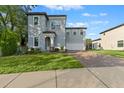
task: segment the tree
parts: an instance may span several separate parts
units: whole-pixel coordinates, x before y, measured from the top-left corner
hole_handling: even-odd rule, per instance
[[[26,38],[27,34],[27,17],[26,13],[32,10],[32,8],[37,7],[34,5],[24,5],[20,6],[14,5],[6,5],[4,6],[0,6],[0,28],[7,29],[9,28],[11,31],[15,31],[19,34],[20,40],[24,38],[24,34]]]
[[[26,25],[26,22],[28,20],[24,20],[27,18],[26,13],[32,10],[32,8],[37,7],[32,5],[25,5],[27,6],[22,5],[24,6],[10,5],[6,5],[4,6],[0,6],[0,22],[1,26],[3,26],[5,28],[9,27],[10,28],[12,29],[10,30],[14,30],[14,26],[15,27],[19,25]],[[20,23],[18,22],[22,21],[25,22],[25,24],[20,24],[22,23],[18,24],[16,23]]]
[[[4,40],[9,43],[9,41],[6,41],[9,35],[8,31],[9,32],[11,31],[14,32],[14,33],[11,33],[11,35],[13,38],[12,34],[15,35],[15,33],[17,33],[18,39],[19,40],[21,41],[19,42],[26,42],[27,38],[27,17],[26,13],[30,11],[32,11],[30,10],[36,6],[31,5],[31,6],[29,5],[25,6],[9,5],[3,5],[5,6],[0,6],[0,37],[2,37],[1,41],[2,40],[3,42]],[[4,44],[6,45],[5,41]],[[10,42],[12,43],[11,40]],[[3,32],[4,30],[4,34]],[[7,50],[7,47],[6,48]]]
[[[86,39],[86,50],[88,50],[92,49],[92,39]]]

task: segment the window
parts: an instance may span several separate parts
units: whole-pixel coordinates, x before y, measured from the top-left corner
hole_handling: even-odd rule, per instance
[[[80,35],[83,35],[83,32],[81,30]]]
[[[119,47],[123,47],[124,45],[124,44],[123,40],[119,40],[121,41],[117,41],[117,46]]]
[[[55,24],[55,29],[60,29],[60,25],[58,23],[56,26]]]
[[[34,25],[38,25],[38,17],[34,17]]]
[[[99,43],[99,47],[101,47],[101,43]]]
[[[67,35],[69,35],[69,32],[66,32]]]
[[[34,37],[34,46],[38,46],[38,37]]]
[[[51,29],[55,29],[55,25],[53,21],[51,24]]]
[[[51,25],[51,29],[60,29],[60,27],[59,23],[55,22],[52,22]]]
[[[74,35],[76,35],[76,32],[73,32]]]

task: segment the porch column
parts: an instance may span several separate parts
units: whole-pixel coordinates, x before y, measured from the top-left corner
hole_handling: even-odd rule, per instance
[[[54,37],[51,37],[51,47],[54,47]]]

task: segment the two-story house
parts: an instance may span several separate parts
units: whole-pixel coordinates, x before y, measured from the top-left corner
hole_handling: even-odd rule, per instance
[[[85,33],[86,27],[66,27],[66,22],[67,16],[65,15],[47,15],[46,13],[42,12],[31,12],[27,14],[28,16],[28,47],[31,48],[38,48],[44,51],[51,50],[49,49],[59,48],[63,47],[64,49],[71,50],[85,50]]]
[[[112,50],[124,50],[124,24],[120,24],[120,25],[113,27],[104,31],[100,33],[100,39],[97,39],[92,41],[93,49],[97,49]]]

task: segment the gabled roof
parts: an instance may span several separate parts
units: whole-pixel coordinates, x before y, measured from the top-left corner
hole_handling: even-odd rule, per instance
[[[119,27],[124,26],[124,24],[120,24],[120,25],[113,27],[107,30],[100,33],[100,34],[110,31]]]
[[[88,29],[85,27],[66,27],[66,29]]]

